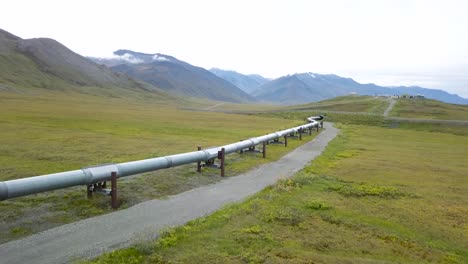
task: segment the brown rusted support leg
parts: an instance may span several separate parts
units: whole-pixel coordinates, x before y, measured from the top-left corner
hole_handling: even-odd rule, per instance
[[[320,124],[321,128],[323,128],[323,121],[321,121]]]
[[[117,193],[117,173],[115,172],[111,172],[111,205],[113,209],[117,209],[118,208]]]
[[[287,146],[287,142],[288,144],[287,139],[289,137],[286,136],[284,136],[284,144],[286,148]]]
[[[316,131],[319,132],[319,126],[317,124],[316,129]]]
[[[200,173],[201,171],[201,166],[202,168],[201,163],[201,161],[198,161],[197,164],[197,172]],[[197,150],[200,151],[201,149],[200,145],[199,147],[198,145]]]
[[[263,149],[262,154],[263,158],[266,158],[266,148],[267,142],[263,142]]]
[[[93,194],[92,189],[93,185],[87,185],[87,197],[88,199],[92,198]]]
[[[302,128],[300,128],[299,131],[299,139],[302,140]]]
[[[224,177],[225,175],[225,148],[222,148],[221,151],[218,151],[218,159],[220,159],[220,167],[221,173],[220,171],[221,177]]]
[[[311,136],[312,130],[312,128],[310,127],[308,128],[309,136]]]

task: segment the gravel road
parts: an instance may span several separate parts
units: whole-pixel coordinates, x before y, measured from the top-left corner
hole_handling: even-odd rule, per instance
[[[383,114],[384,117],[387,117],[390,112],[393,108],[395,104],[397,101],[392,98],[390,99],[390,103],[386,109]]]
[[[239,176],[227,178],[215,184],[205,186],[163,199],[147,201],[127,209],[65,225],[42,232],[25,238],[0,245],[0,263],[68,263],[77,259],[94,257],[104,252],[123,247],[142,237],[149,238],[163,228],[184,224],[188,221],[211,213],[228,203],[240,201],[274,183],[280,178],[289,177],[293,175],[321,153],[332,139],[338,134],[339,130],[335,128],[329,123],[324,123],[325,130],[313,140],[294,150],[277,161],[263,165]]]

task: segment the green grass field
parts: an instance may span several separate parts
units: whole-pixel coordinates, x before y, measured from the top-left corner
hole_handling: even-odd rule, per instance
[[[305,121],[245,115],[241,115],[183,110],[178,106],[202,109],[217,103],[212,101],[174,98],[163,94],[159,96],[151,94],[144,98],[118,93],[111,97],[98,96],[80,93],[47,91],[39,89],[16,89],[11,92],[0,92],[0,177],[1,181],[77,169],[95,164],[115,163],[193,151],[199,146],[204,148],[222,145],[301,124]],[[56,226],[111,211],[108,197],[96,195],[93,199],[86,199],[86,187],[82,186],[0,202],[0,243],[14,239]],[[201,175],[196,173],[194,164],[122,179],[119,185],[122,208],[150,199],[166,196],[220,180],[219,171],[206,169]],[[226,173],[230,177],[258,165],[278,158],[304,142],[291,141],[290,147],[271,146],[266,160],[259,155],[228,155]]]
[[[399,98],[390,114],[391,116],[402,117],[432,119],[460,120],[468,120],[468,106],[464,105],[459,105],[449,104],[434,100],[426,99],[419,99]]]
[[[355,117],[356,124],[338,123],[341,133],[328,147],[323,155],[291,179],[282,181],[253,196],[243,203],[230,205],[212,215],[192,221],[186,225],[163,231],[159,240],[141,242],[132,247],[106,254],[96,259],[94,263],[420,263],[468,263],[468,177],[468,166],[466,162],[468,146],[468,134],[459,132],[466,127],[434,130],[432,126],[400,123],[396,126],[371,119],[366,121]]]
[[[305,110],[309,111],[330,112],[338,111],[339,112],[355,112],[360,113],[379,114],[383,114],[389,103],[385,98],[368,96],[349,95],[347,96],[342,96],[314,103],[286,107],[281,109],[284,111],[290,111]]]

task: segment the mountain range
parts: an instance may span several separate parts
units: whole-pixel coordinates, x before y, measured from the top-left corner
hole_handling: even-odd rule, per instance
[[[266,83],[261,86],[251,94],[253,96],[260,101],[286,105],[298,104],[312,102],[349,94],[370,95],[401,95],[405,94],[412,95],[422,95],[428,98],[455,104],[468,104],[468,99],[436,89],[430,89],[419,87],[407,87],[403,86],[397,87],[385,87],[372,84],[361,84],[350,78],[346,78],[331,74],[326,75],[313,73],[299,73],[281,77]]]
[[[178,94],[178,95],[204,98],[216,100],[232,102],[253,102],[254,99],[236,86],[205,69],[179,60],[171,56],[157,53],[151,54],[136,52],[129,50],[119,50],[114,52],[114,57],[106,59],[100,58],[90,58],[96,62],[108,66],[112,71],[123,73],[133,78],[144,81],[166,91]]]
[[[256,75],[246,75],[233,71],[228,71],[214,68],[209,71],[203,68],[195,66],[171,56],[158,53],[151,54],[125,50],[117,50],[111,58],[86,58],[74,52],[55,40],[46,38],[22,39],[6,31],[0,29],[0,91],[6,87],[39,88],[64,91],[74,91],[109,95],[118,91],[130,91],[143,97],[148,93],[174,98],[195,97],[231,102],[244,103],[262,102],[285,105],[298,104],[312,102],[352,93],[363,95],[391,95],[398,94],[423,95],[429,98],[456,104],[468,104],[468,99],[441,90],[418,87],[385,87],[372,84],[362,84],[350,79],[331,74],[299,73],[285,76],[272,80]]]

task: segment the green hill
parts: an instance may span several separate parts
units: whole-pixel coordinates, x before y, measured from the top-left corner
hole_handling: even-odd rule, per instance
[[[390,114],[391,116],[413,118],[434,119],[457,120],[468,120],[468,105],[461,105],[444,103],[439,101],[429,99],[407,98],[399,98],[392,111]]]
[[[341,96],[330,99],[320,101],[320,102],[291,106],[282,109],[289,110],[312,110],[328,112],[328,111],[349,112],[367,113],[374,114],[382,114],[389,103],[387,99],[383,97],[363,96],[357,95],[350,95],[346,96]]]

